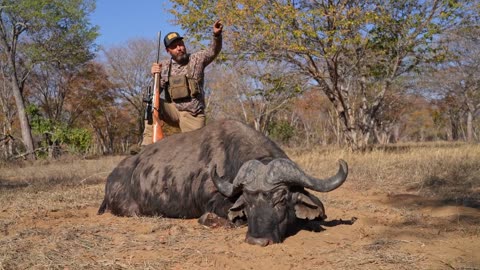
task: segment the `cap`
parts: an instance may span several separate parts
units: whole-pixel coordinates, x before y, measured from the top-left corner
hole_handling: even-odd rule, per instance
[[[180,39],[180,40],[184,39],[176,32],[171,32],[167,34],[164,39],[164,43],[165,47],[166,47],[170,46],[173,42]]]

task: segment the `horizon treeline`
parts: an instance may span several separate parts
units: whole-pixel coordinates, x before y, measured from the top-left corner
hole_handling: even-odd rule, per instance
[[[334,145],[360,151],[370,146],[404,142],[451,141],[479,142],[480,133],[480,90],[479,1],[263,1],[187,1],[173,0],[171,13],[175,15],[179,27],[185,30],[187,52],[194,53],[210,43],[212,18],[221,18],[224,24],[223,49],[216,61],[207,68],[205,90],[207,122],[228,118],[244,122],[281,144],[293,147],[313,147],[317,145]],[[65,153],[82,154],[122,154],[141,142],[144,121],[146,89],[153,83],[149,68],[157,55],[156,40],[138,38],[106,48],[97,45],[98,27],[90,23],[88,15],[95,9],[95,0],[68,1],[59,6],[55,1],[0,0],[0,82],[0,159],[51,157],[55,158]],[[166,135],[177,133],[178,129],[164,125]],[[167,58],[165,50],[161,48],[161,59]]]

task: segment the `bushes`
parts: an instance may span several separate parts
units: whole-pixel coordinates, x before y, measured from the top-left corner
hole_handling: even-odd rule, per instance
[[[57,157],[62,152],[68,151],[66,152],[82,154],[86,153],[91,146],[92,142],[92,135],[89,130],[82,128],[73,128],[64,123],[46,118],[41,115],[38,108],[34,105],[30,105],[27,109],[27,113],[29,114],[32,131],[33,135],[41,137],[40,141],[38,142],[39,150],[36,154],[40,156],[47,155],[51,157]]]
[[[270,123],[268,128],[268,132],[271,138],[283,144],[286,144],[295,134],[295,129],[288,121],[282,120],[278,120],[280,121],[274,121]]]

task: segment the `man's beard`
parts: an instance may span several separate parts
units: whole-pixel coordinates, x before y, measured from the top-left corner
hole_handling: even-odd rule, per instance
[[[185,53],[186,54],[184,54],[173,56],[173,60],[174,60],[181,65],[187,64],[189,60],[189,55]]]

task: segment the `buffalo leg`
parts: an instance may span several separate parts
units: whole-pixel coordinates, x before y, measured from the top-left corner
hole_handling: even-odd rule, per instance
[[[203,214],[198,220],[199,223],[205,226],[212,228],[224,227],[231,228],[235,227],[232,222],[224,218],[220,217],[214,213],[210,212],[206,212],[208,213]]]

